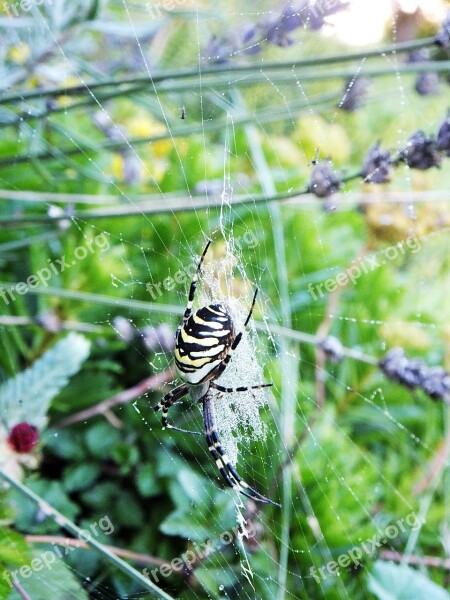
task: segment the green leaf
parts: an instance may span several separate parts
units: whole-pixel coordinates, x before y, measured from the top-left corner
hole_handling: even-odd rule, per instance
[[[58,557],[53,548],[44,551],[35,548],[33,555],[33,564],[35,568],[31,568],[31,561],[22,565],[30,568],[24,572],[26,578],[19,573],[18,578],[21,585],[30,598],[34,600],[47,600],[50,598],[58,598],[58,600],[88,600],[88,596],[82,587],[80,583],[74,576],[62,559]],[[19,594],[16,590],[13,590],[7,600],[23,600],[23,596]],[[49,557],[51,553],[54,558]]]
[[[120,474],[127,474],[131,469],[139,460],[139,453],[137,447],[129,444],[129,443],[122,442],[115,445],[111,452],[111,456],[114,461],[120,466]]]
[[[72,431],[67,430],[47,431],[44,434],[42,439],[47,449],[49,449],[57,456],[69,460],[80,461],[84,459],[86,453],[81,441],[77,439],[75,435]]]
[[[369,590],[380,600],[426,600],[450,600],[450,595],[444,589],[433,582],[421,573],[406,565],[399,565],[378,560],[374,565],[372,572],[369,576]]]
[[[224,585],[220,586],[221,581],[225,583],[227,587],[231,587],[239,581],[235,571],[231,568],[208,568],[201,566],[195,570],[195,577],[202,587],[204,589],[210,594],[216,597],[227,597],[221,591],[224,589]]]
[[[167,518],[160,524],[160,530],[167,535],[175,536],[198,541],[204,540],[211,537],[211,531],[209,527],[212,523],[208,523],[208,521],[202,521],[197,518],[197,513],[193,516],[184,509],[178,509],[169,514]]]
[[[7,427],[25,421],[39,428],[44,428],[46,420],[46,415],[51,401],[67,383],[71,376],[78,372],[82,364],[89,354],[90,343],[84,336],[75,333],[71,333],[59,341],[29,368],[6,382],[0,389],[0,413]]]
[[[97,464],[87,463],[88,464],[73,465],[67,468],[64,473],[63,486],[69,492],[79,491],[90,487],[99,475],[100,469]]]
[[[200,476],[192,470],[187,468],[184,468],[179,471],[177,475],[177,479],[186,495],[188,499],[192,501],[197,505],[200,503],[204,504],[206,500],[212,496],[206,493],[208,487],[212,487],[211,482],[205,478]]]
[[[96,457],[102,459],[109,456],[114,446],[121,441],[120,433],[110,425],[104,422],[100,422],[89,429],[85,437],[87,446],[90,452]]]
[[[141,467],[138,471],[136,477],[136,484],[141,496],[146,497],[150,497],[158,495],[163,490],[159,482],[155,476],[155,472],[154,468],[152,464],[146,464]]]
[[[31,533],[49,533],[59,531],[60,527],[56,522],[44,516],[40,510],[32,500],[24,498],[19,492],[11,489],[9,493],[11,503],[16,510],[16,515],[15,524],[18,529]],[[57,510],[64,514],[67,518],[73,521],[80,512],[80,508],[73,502],[69,498],[60,482],[41,479],[33,481],[31,480],[26,483],[31,489]]]
[[[31,552],[22,536],[15,532],[7,528],[2,527],[0,530],[0,565],[16,566],[20,566],[29,559]]]
[[[104,483],[99,483],[91,489],[83,493],[82,498],[85,503],[90,506],[96,508],[101,508],[109,505],[112,500],[117,494],[117,488],[115,484],[111,482],[102,482]]]

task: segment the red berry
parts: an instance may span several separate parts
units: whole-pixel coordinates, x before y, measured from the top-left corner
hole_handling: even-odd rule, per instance
[[[31,451],[37,443],[39,438],[39,433],[36,427],[25,422],[23,422],[14,426],[11,430],[7,441],[14,450],[19,453],[27,453]]]

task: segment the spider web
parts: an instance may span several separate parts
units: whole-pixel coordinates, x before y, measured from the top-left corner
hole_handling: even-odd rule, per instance
[[[363,246],[362,239],[351,241],[355,201],[365,193],[358,188],[343,193],[335,216],[323,211],[317,199],[297,197],[282,204],[259,202],[255,186],[271,197],[278,189],[291,190],[293,165],[280,141],[285,132],[298,131],[296,154],[304,170],[315,156],[300,135],[310,136],[309,128],[316,130],[315,144],[322,155],[333,151],[327,140],[332,123],[336,155],[341,151],[341,120],[351,118],[336,108],[324,123],[316,86],[305,83],[298,71],[289,90],[265,70],[264,56],[231,49],[228,53],[231,64],[242,59],[256,62],[265,81],[256,87],[254,98],[240,92],[210,88],[202,79],[215,54],[205,54],[210,31],[219,34],[224,21],[231,34],[245,23],[261,22],[278,14],[285,3],[193,3],[183,7],[189,14],[186,54],[196,56],[197,79],[194,89],[166,96],[153,80],[154,66],[141,25],[159,23],[161,39],[170,27],[183,27],[174,20],[153,19],[144,3],[116,0],[106,5],[121,14],[131,35],[126,38],[127,60],[136,61],[147,74],[151,100],[137,106],[137,121],[146,110],[158,115],[158,122],[169,135],[167,143],[185,202],[195,207],[187,215],[164,207],[171,199],[158,176],[157,154],[150,165],[121,122],[114,100],[107,102],[92,88],[97,120],[117,140],[128,144],[120,163],[131,179],[152,181],[162,215],[139,214],[139,203],[121,178],[112,177],[107,161],[89,159],[82,177],[99,179],[128,206],[136,207],[138,228],[124,218],[110,227],[85,218],[71,218],[66,225],[78,229],[83,238],[104,233],[123,263],[122,273],[111,272],[108,296],[140,300],[147,283],[154,292],[164,270],[168,278],[196,263],[208,237],[214,239],[197,288],[196,307],[218,300],[226,305],[239,328],[245,320],[256,285],[260,291],[253,321],[219,383],[232,387],[273,381],[273,389],[231,394],[217,394],[214,400],[220,440],[241,476],[262,493],[281,503],[283,508],[264,510],[231,491],[217,491],[223,483],[211,466],[203,436],[189,436],[157,427],[148,414],[146,397],[132,404],[146,425],[149,444],[158,444],[174,479],[173,492],[192,505],[187,539],[191,548],[200,543],[207,521],[215,549],[196,573],[195,583],[181,587],[160,575],[158,585],[179,598],[358,598],[356,586],[343,577],[330,575],[315,584],[310,568],[319,568],[411,512],[425,521],[436,502],[435,493],[439,490],[442,516],[431,515],[431,530],[448,525],[448,460],[425,494],[414,494],[412,478],[401,478],[394,455],[410,456],[417,479],[426,470],[435,449],[433,439],[416,425],[417,409],[391,402],[391,383],[381,377],[363,385],[359,381],[366,372],[346,360],[337,367],[326,361],[316,374],[314,349],[279,331],[312,331],[326,321],[331,332],[351,346],[382,357],[391,328],[424,337],[441,345],[450,311],[439,299],[450,283],[445,272],[446,228],[421,236],[421,251],[408,257],[405,302],[414,318],[404,319],[405,309],[387,320],[381,318],[383,301],[371,298],[371,283],[357,282],[362,290],[355,305],[312,302],[305,288],[348,267]],[[383,91],[370,94],[362,113],[385,101],[388,119],[396,121],[396,147],[402,147],[409,134],[411,112],[422,128],[435,131],[443,116],[433,108],[421,110],[413,101],[394,55],[380,56],[392,70]],[[185,305],[188,280],[155,298],[168,310],[145,312],[124,308],[121,313],[134,327],[143,320],[153,327],[169,323],[173,331]],[[419,234],[417,217],[422,198],[415,191],[416,181],[410,170],[396,172],[394,189],[406,194],[406,235]],[[198,118],[199,148],[205,160],[204,177],[193,194],[192,162],[176,132]],[[62,41],[56,38],[39,10],[33,9],[30,14],[52,38],[57,56],[76,82],[89,88],[88,68],[74,65]],[[200,414],[186,402],[169,413],[172,424],[202,431]],[[100,580],[91,585],[84,569],[66,561],[76,577],[85,582],[91,598],[117,598],[117,592]],[[410,531],[383,546],[389,550],[421,554],[420,532]],[[346,25],[345,15],[338,14],[317,35],[317,48],[327,40],[335,44]],[[150,358],[135,341],[131,345],[155,373],[169,367],[170,354],[157,349]],[[222,147],[223,179],[210,181],[212,145]],[[283,113],[282,125],[260,119],[260,107],[268,100]],[[421,411],[434,411],[430,421],[434,427],[449,428],[438,408],[420,401]],[[305,253],[314,253],[323,269],[316,281],[305,267]],[[94,323],[118,331],[117,312],[105,306],[105,318]],[[219,536],[238,523],[241,527],[233,547],[222,542]],[[207,126],[221,111],[226,118],[224,128],[216,138]],[[65,133],[68,148],[81,148],[82,132]],[[123,581],[120,598],[152,597],[146,592],[132,592]],[[347,10],[356,25],[363,2],[352,2]],[[395,41],[397,29],[391,8],[385,19]],[[445,173],[435,175],[433,189],[445,189]],[[53,579],[48,593],[60,598],[67,590],[56,587]],[[137,274],[127,253],[140,257],[141,271]],[[244,206],[234,204],[240,194],[256,198]],[[198,475],[194,478],[182,466],[191,460]],[[303,58],[302,36],[295,43],[295,54]],[[318,395],[322,378],[327,385],[323,403]],[[247,75],[238,72],[229,77],[231,84]],[[293,105],[303,101],[302,121]],[[205,202],[206,208],[195,208],[197,195]],[[366,62],[363,58],[354,76],[364,72]],[[173,51],[174,66],[181,60],[178,49]],[[24,136],[33,137],[33,130],[23,126]],[[242,129],[247,139],[246,150],[242,152]],[[70,170],[70,155],[60,157]],[[221,516],[213,509],[216,503],[224,508]],[[186,107],[185,120],[179,117],[182,104]],[[241,130],[241,117],[251,117]],[[299,307],[307,322],[298,321]],[[42,574],[43,591],[50,584]],[[447,191],[437,198],[448,202]],[[387,497],[383,511],[376,508]],[[375,142],[379,131],[368,136]],[[275,58],[284,59],[281,48]],[[374,486],[367,495],[366,483]]]

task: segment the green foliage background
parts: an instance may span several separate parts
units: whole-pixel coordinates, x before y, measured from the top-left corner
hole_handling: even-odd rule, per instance
[[[0,19],[4,87],[0,101],[0,264],[2,287],[22,281],[64,255],[70,263],[76,249],[104,233],[111,246],[94,252],[51,279],[50,288],[39,288],[6,304],[0,299],[0,370],[3,383],[28,368],[68,333],[48,326],[49,312],[90,340],[90,356],[62,390],[53,397],[33,463],[19,467],[24,483],[83,529],[108,514],[115,532],[98,541],[169,562],[197,544],[237,525],[233,497],[221,484],[203,442],[162,430],[152,409],[168,386],[112,409],[116,420],[100,415],[60,428],[61,420],[106,400],[169,367],[171,352],[148,351],[138,338],[127,344],[112,327],[115,317],[129,318],[137,329],[167,323],[174,331],[186,299],[184,286],[156,300],[170,309],[152,307],[146,282],[159,282],[177,271],[203,249],[204,233],[218,229],[219,209],[191,211],[189,192],[206,180],[223,182],[225,144],[231,145],[226,167],[236,194],[262,195],[267,178],[279,193],[306,187],[317,147],[347,174],[358,172],[367,149],[381,136],[383,147],[398,149],[418,127],[434,134],[447,113],[448,86],[443,79],[441,95],[420,98],[413,89],[415,75],[402,74],[399,82],[395,67],[373,80],[367,104],[353,114],[337,110],[343,78],[311,79],[330,67],[309,67],[302,97],[296,80],[221,88],[220,81],[165,80],[156,95],[149,80],[126,87],[118,85],[76,98],[62,91],[74,84],[146,74],[141,50],[156,74],[198,67],[199,53],[213,33],[232,32],[243,24],[239,3],[202,3],[197,10],[170,11],[161,19],[149,19],[142,3],[90,2],[55,3],[62,11],[36,7],[19,19]],[[246,478],[292,507],[291,513],[271,507],[245,509],[258,530],[252,543],[243,544],[254,575],[251,586],[242,574],[243,551],[230,545],[196,565],[192,572],[175,573],[157,583],[175,598],[415,598],[448,598],[448,569],[395,567],[378,554],[318,585],[309,573],[414,511],[427,519],[416,539],[406,531],[382,549],[449,559],[450,546],[447,406],[388,381],[375,366],[354,360],[326,364],[326,399],[320,411],[316,404],[315,347],[275,336],[275,343],[259,335],[267,379],[274,382],[275,405],[264,416],[272,434],[262,443],[247,441],[240,446]],[[419,173],[399,166],[390,185],[372,190],[355,180],[346,185],[336,212],[325,213],[320,200],[293,205],[257,202],[233,208],[235,239],[253,231],[259,244],[254,248],[242,246],[240,257],[250,281],[257,281],[265,301],[256,311],[256,318],[283,325],[282,288],[288,293],[291,330],[315,335],[325,316],[335,310],[330,331],[346,346],[380,358],[388,348],[398,345],[431,365],[450,366],[448,237],[450,173],[448,158],[441,168]],[[23,585],[33,599],[48,598],[49,589],[60,598],[147,597],[141,587],[90,549],[75,549],[52,571]],[[3,572],[29,563],[33,554],[48,547],[24,536],[61,535],[59,525],[43,516],[19,491],[3,491],[0,512],[0,563]],[[357,256],[382,250],[413,233],[421,239],[421,250],[388,262],[343,290],[336,308],[330,309],[328,295],[315,301],[306,289],[346,269]],[[300,30],[292,47],[264,47],[264,62],[288,61],[350,50],[320,33]],[[287,451],[279,434],[287,420],[293,423],[293,440],[304,440],[287,469],[281,469]],[[415,215],[403,205],[383,201],[387,191],[416,192]],[[69,227],[49,216],[48,192],[72,195],[50,201],[68,214]],[[93,121],[100,104],[106,107],[115,137],[108,137]],[[378,202],[358,211],[354,193],[375,192]],[[417,492],[417,485],[432,469],[436,455],[445,461],[428,486]],[[182,212],[166,211],[165,203],[172,193],[181,198]],[[0,576],[0,598],[21,598]],[[154,213],[131,212],[148,193]],[[138,176],[127,181],[128,161],[139,156]],[[262,65],[260,56],[234,57],[237,63]],[[423,202],[419,195],[439,191],[441,202]],[[37,91],[36,98],[15,103],[9,97]],[[285,279],[280,280],[280,247],[286,259]],[[95,196],[91,205],[76,201],[80,193]],[[295,414],[282,414],[291,393]],[[42,96],[40,88],[61,90],[50,99]],[[263,163],[255,158],[252,136],[263,155]],[[410,595],[402,595],[402,577],[411,585]],[[423,24],[419,35],[434,33],[430,24]],[[188,426],[202,427],[192,412]],[[27,189],[26,202],[12,193]],[[288,550],[283,568],[283,541],[287,538]],[[187,120],[180,121],[180,106],[186,107]],[[270,8],[267,1],[257,5],[261,13]],[[386,67],[380,56],[370,66]],[[148,564],[129,560],[140,571]],[[110,209],[121,209],[121,216],[108,215]]]

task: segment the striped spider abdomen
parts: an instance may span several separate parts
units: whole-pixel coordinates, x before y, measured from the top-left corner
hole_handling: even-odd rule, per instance
[[[176,334],[175,358],[176,368],[181,379],[194,386],[214,378],[218,367],[229,353],[235,335],[233,321],[222,304],[213,304],[201,308],[192,314],[187,320],[182,322]]]

